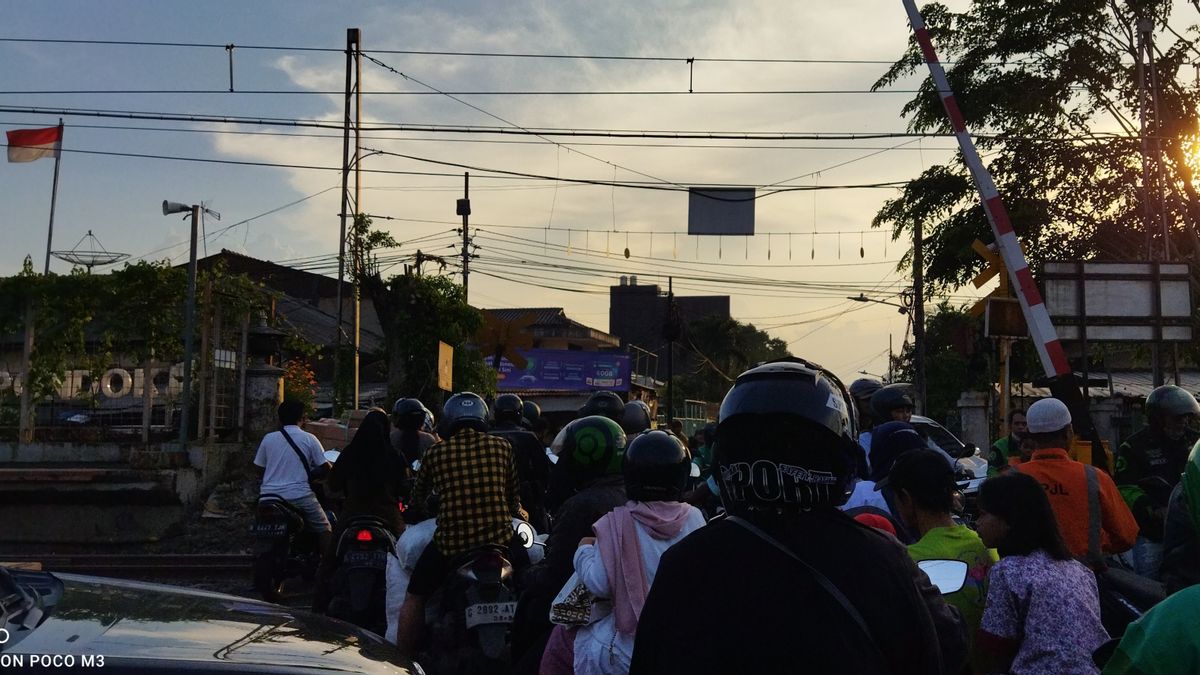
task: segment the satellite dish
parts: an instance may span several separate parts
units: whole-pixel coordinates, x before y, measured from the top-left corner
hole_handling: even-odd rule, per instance
[[[129,253],[108,252],[89,229],[73,249],[65,251],[52,251],[50,255],[73,264],[85,266],[90,274],[94,266],[103,266],[113,264],[129,258]],[[91,247],[86,249],[80,248],[87,239],[91,239]]]

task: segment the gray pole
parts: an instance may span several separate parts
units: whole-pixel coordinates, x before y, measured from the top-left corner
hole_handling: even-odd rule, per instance
[[[50,208],[46,255],[44,269],[44,275],[48,275],[51,255],[53,226],[54,222],[57,192],[59,180],[59,170],[61,155],[61,149],[63,137],[63,122],[60,117],[59,128],[59,148],[55,155],[55,161],[53,177],[52,194],[52,198]]]
[[[191,210],[191,223],[187,294],[185,309],[184,356],[179,441],[185,451],[188,444],[189,434],[192,375],[192,364],[194,356],[195,303],[197,266],[197,233],[200,205],[192,205]]]
[[[468,285],[470,252],[469,254],[469,226],[468,221],[470,213],[469,190],[469,172],[464,172],[464,196],[458,210],[462,217],[462,266],[464,297],[464,302],[469,304]],[[461,205],[465,203],[465,208]]]
[[[670,338],[668,342],[667,365],[667,419],[668,425],[674,420],[673,403],[673,359],[675,330],[674,317],[673,276],[668,276],[668,288],[667,319]]]
[[[362,236],[358,234],[357,217],[363,213],[361,202],[361,119],[362,93],[361,52],[361,32],[355,28],[354,52],[355,76],[354,167],[355,181],[354,194],[355,234],[352,252],[352,258],[354,262],[353,289],[354,302],[353,317],[353,407],[357,410],[360,406],[360,364],[361,342],[361,280],[366,272]]]
[[[345,258],[348,205],[348,186],[350,162],[350,141],[353,63],[358,34],[358,29],[347,29],[344,130],[343,145],[342,197],[341,201],[338,264],[338,280],[336,292],[337,320],[335,335],[334,364],[334,399],[335,413],[340,413],[341,403],[339,385],[342,369],[342,350],[344,320],[343,291],[345,268]]]
[[[915,387],[916,391],[916,413],[926,414],[926,381],[925,324],[923,278],[923,234],[921,222],[918,218],[914,225],[913,264],[913,320]]]

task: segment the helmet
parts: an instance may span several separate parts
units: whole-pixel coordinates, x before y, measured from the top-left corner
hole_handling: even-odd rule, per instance
[[[704,436],[704,444],[711,446],[715,439],[715,435],[718,427],[718,425],[713,423],[708,423],[702,427],[700,431]]]
[[[446,402],[443,409],[443,414],[438,426],[439,435],[446,438],[463,428],[468,427],[483,432],[488,431],[488,410],[486,404],[480,396],[470,392],[463,392],[451,396]]]
[[[681,501],[691,470],[691,456],[680,440],[664,431],[654,430],[640,435],[631,442],[625,453],[623,469],[627,498],[637,501]]]
[[[537,423],[541,416],[540,406],[531,400],[524,400],[522,404],[522,416],[531,426]]]
[[[393,405],[392,412],[393,422],[396,427],[403,430],[409,429],[414,430],[421,429],[430,413],[419,399],[411,398],[400,398]]]
[[[649,406],[643,401],[634,399],[624,405],[622,418],[620,423],[622,428],[626,433],[631,435],[640,433],[649,429],[651,425],[651,415]]]
[[[849,384],[849,393],[855,400],[868,399],[877,391],[884,386],[879,380],[872,378],[860,378]]]
[[[521,398],[515,394],[507,393],[497,397],[493,403],[493,413],[495,421],[516,423],[520,422],[523,410],[523,402]]]
[[[1151,416],[1162,415],[1173,417],[1187,414],[1200,415],[1200,406],[1195,397],[1184,389],[1174,385],[1163,385],[1152,390],[1146,400],[1147,413]]]
[[[877,418],[885,420],[889,418],[892,411],[898,408],[906,407],[910,408],[914,407],[914,402],[910,392],[912,385],[905,383],[894,383],[883,386],[870,396],[870,406],[872,414]]]
[[[574,420],[562,429],[552,445],[552,450],[559,457],[556,467],[569,472],[575,485],[582,485],[605,475],[619,474],[627,440],[626,435],[617,423],[603,416],[593,415]]]
[[[595,415],[601,415],[619,423],[622,419],[624,412],[624,403],[618,395],[610,391],[598,391],[593,393],[589,399],[579,411],[578,417],[585,417]]]
[[[722,501],[729,512],[736,514],[757,511],[796,511],[819,506],[835,506],[844,503],[849,482],[855,471],[855,459],[859,450],[856,441],[857,431],[849,394],[833,373],[797,358],[766,363],[741,374],[722,402],[713,454]]]

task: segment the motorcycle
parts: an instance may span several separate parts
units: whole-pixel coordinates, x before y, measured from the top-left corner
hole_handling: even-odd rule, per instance
[[[452,570],[442,585],[430,598],[426,606],[426,640],[417,659],[425,672],[435,675],[451,673],[477,675],[507,672],[511,661],[509,636],[516,611],[519,590],[513,565],[507,547],[485,546],[468,552],[458,557],[451,566]],[[542,543],[529,523],[514,520],[515,534],[531,555]],[[433,527],[410,529],[414,538],[432,537]],[[411,548],[412,541],[400,544],[401,552]],[[397,580],[407,586],[407,575],[401,571],[403,578]],[[408,551],[415,554],[409,562],[413,565],[420,552]]]
[[[283,585],[286,580],[298,576],[311,583],[316,577],[322,554],[318,536],[307,528],[303,513],[280,495],[262,494],[259,499],[250,533],[254,540],[254,559],[252,570],[254,588],[269,602],[281,602]],[[326,459],[332,462],[337,460],[338,451],[326,451]],[[326,508],[326,514],[331,524],[335,522],[335,515]],[[323,493],[317,484],[314,489],[323,505]]]
[[[353,623],[378,634],[384,634],[387,625],[386,606],[386,572],[388,556],[395,552],[395,538],[382,519],[372,516],[357,516],[349,520],[335,545],[334,571],[330,580],[330,597],[326,615]]]

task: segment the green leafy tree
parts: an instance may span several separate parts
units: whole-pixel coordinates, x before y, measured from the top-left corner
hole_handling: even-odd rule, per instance
[[[1161,139],[1165,220],[1169,223],[1172,257],[1200,258],[1200,199],[1195,184],[1199,89],[1192,78],[1200,31],[1195,25],[1179,32],[1168,23],[1172,11],[1200,13],[1200,4],[1184,5],[1164,0],[975,0],[960,13],[936,3],[921,8],[940,59],[949,63],[948,78],[967,124],[1007,204],[1014,229],[1025,245],[1033,269],[1046,259],[1096,258],[1127,260],[1147,257],[1145,206],[1156,212],[1160,205],[1154,189],[1143,204],[1139,82],[1136,27],[1140,18],[1154,21],[1160,115],[1148,114],[1147,135]],[[933,291],[961,286],[983,266],[969,248],[973,239],[993,240],[974,183],[957,153],[951,161],[931,166],[878,211],[873,225],[891,227],[896,238],[907,238],[916,222],[924,223],[926,279]],[[918,94],[902,110],[911,132],[950,133],[949,124],[934,85],[926,76]],[[873,85],[878,90],[913,74],[924,75],[927,69],[914,37],[903,56]],[[1153,248],[1162,249],[1160,235]]]
[[[687,356],[675,378],[675,394],[677,406],[686,398],[714,402],[722,400],[734,380],[743,371],[762,361],[791,356],[786,343],[749,324],[745,324],[730,318],[708,316],[690,322],[681,340],[682,350]]]
[[[443,397],[438,385],[438,341],[454,346],[453,385],[455,391],[472,391],[483,396],[493,395],[496,390],[495,372],[486,365],[478,351],[466,346],[483,324],[483,313],[467,303],[461,286],[448,277],[422,275],[419,271],[393,276],[385,280],[375,260],[375,251],[400,245],[388,233],[371,229],[371,218],[360,214],[356,217],[353,236],[361,248],[364,263],[359,280],[363,295],[373,302],[385,336],[388,386],[392,397],[408,396],[420,398],[429,406],[439,406]]]
[[[989,339],[982,336],[981,321],[971,316],[965,308],[951,306],[948,302],[943,302],[926,317],[926,415],[941,421],[948,420],[950,411],[955,411],[960,394],[965,391],[987,391],[994,380],[995,369],[990,360],[992,346]],[[905,345],[895,364],[897,381],[915,382],[914,350],[911,342]]]

